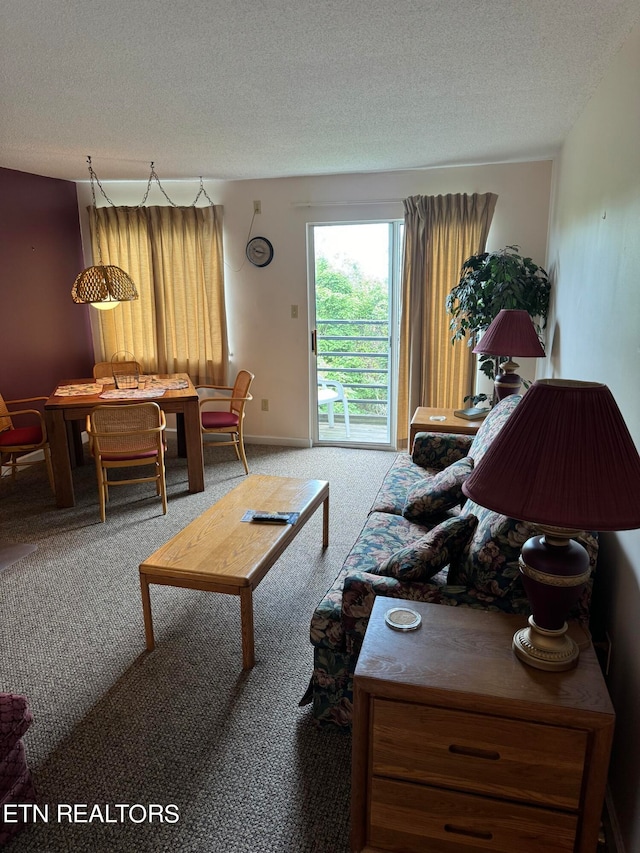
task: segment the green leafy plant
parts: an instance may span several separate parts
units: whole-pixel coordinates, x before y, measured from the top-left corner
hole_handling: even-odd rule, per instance
[[[467,337],[468,346],[473,347],[501,309],[525,309],[531,317],[539,337],[546,325],[551,287],[547,272],[530,258],[521,256],[516,245],[491,253],[484,252],[470,257],[463,263],[459,282],[447,296],[446,308],[451,317],[452,344]],[[479,368],[492,381],[495,377],[501,360],[489,355],[480,355]],[[487,399],[486,393],[467,397],[474,405]]]

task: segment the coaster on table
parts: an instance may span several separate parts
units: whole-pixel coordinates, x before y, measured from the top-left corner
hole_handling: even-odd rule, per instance
[[[417,629],[421,623],[421,618],[420,614],[413,610],[403,607],[398,607],[388,610],[385,614],[385,622],[390,628],[400,631],[409,631]]]

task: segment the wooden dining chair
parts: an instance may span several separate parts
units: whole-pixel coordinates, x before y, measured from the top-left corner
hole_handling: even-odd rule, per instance
[[[97,380],[101,378],[114,378],[114,369],[121,374],[128,373],[138,375],[141,373],[140,364],[134,360],[129,360],[116,362],[108,361],[95,363],[93,369],[93,378]]]
[[[87,417],[86,425],[91,453],[95,458],[100,506],[101,522],[105,521],[109,486],[155,482],[157,495],[162,499],[163,514],[167,513],[167,503],[164,456],[165,452],[164,433],[166,422],[164,413],[154,401],[134,404],[97,406]],[[126,479],[108,479],[108,470],[154,465],[154,474]]]
[[[42,451],[51,490],[55,493],[55,489],[49,444],[44,417],[37,408],[24,408],[16,409],[12,407],[42,401],[47,401],[48,397],[34,397],[5,401],[0,394],[0,477],[5,466],[11,469],[11,477],[15,480],[18,468],[41,463],[43,459],[24,459],[25,455],[38,451]],[[15,426],[12,419],[23,415],[24,425]]]
[[[242,461],[246,474],[248,474],[248,466],[244,446],[243,425],[246,403],[254,398],[249,391],[255,375],[247,370],[239,370],[233,386],[207,385],[200,385],[196,386],[200,399],[199,403],[200,407],[201,430],[203,437],[207,434],[227,434],[231,436],[230,441],[216,441],[215,446],[233,446],[238,460]],[[226,392],[218,395],[208,393],[212,391]],[[210,408],[223,405],[224,409]]]

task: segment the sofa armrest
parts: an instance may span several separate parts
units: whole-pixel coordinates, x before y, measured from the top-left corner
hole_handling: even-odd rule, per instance
[[[411,457],[413,462],[422,468],[434,470],[441,470],[467,455],[473,440],[472,436],[457,434],[447,434],[427,432],[418,432],[415,437]]]
[[[365,572],[354,572],[346,575],[343,589],[341,611],[341,621],[345,636],[346,648],[349,653],[359,653],[376,596],[384,596],[408,601],[413,600],[442,604],[456,605],[463,602],[459,601],[460,593],[465,597],[462,587],[448,587],[442,584],[431,582],[400,581],[396,578],[376,575]]]

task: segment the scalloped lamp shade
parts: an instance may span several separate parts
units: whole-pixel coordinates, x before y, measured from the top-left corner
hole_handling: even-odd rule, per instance
[[[89,303],[99,308],[109,308],[114,307],[120,302],[139,299],[137,290],[133,281],[127,273],[119,267],[111,265],[95,265],[83,270],[77,277],[72,288],[71,295],[74,302],[79,303]]]
[[[534,382],[463,486],[463,493],[480,505],[503,515],[538,525],[544,535],[532,537],[523,545],[519,568],[532,611],[528,627],[514,635],[513,649],[519,658],[535,668],[553,670],[569,669],[577,663],[579,649],[567,635],[567,615],[579,598],[590,577],[589,559],[585,549],[571,538],[581,531],[614,531],[640,528],[640,456],[610,390],[603,384],[564,380],[545,379]]]
[[[508,356],[508,361],[501,365],[502,372],[495,378],[495,388],[498,399],[502,399],[510,394],[520,393],[521,377],[515,372],[519,365],[512,360],[513,356],[537,358],[545,354],[528,311],[521,309],[501,309],[472,351],[473,353],[497,356]]]

